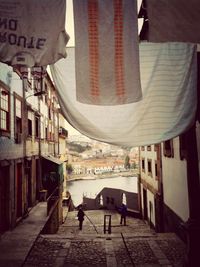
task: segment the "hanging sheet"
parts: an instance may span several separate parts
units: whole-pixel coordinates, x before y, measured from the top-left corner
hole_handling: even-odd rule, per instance
[[[73,3],[74,9],[76,54],[75,58],[76,72],[76,80],[77,100],[83,103],[101,105],[116,105],[140,101],[142,96],[140,80],[139,65],[137,11],[137,0],[75,0]]]
[[[194,122],[196,107],[196,90],[197,86],[196,81],[196,48],[193,44],[177,43],[142,43],[139,48],[140,50],[140,68],[143,99],[136,103],[111,106],[103,106],[84,104],[80,103],[76,99],[75,64],[75,52],[74,48],[68,48],[68,57],[59,61],[55,64],[51,66],[51,72],[58,91],[60,103],[64,115],[72,126],[85,135],[91,138],[101,141],[117,145],[133,147],[151,144],[159,143],[177,136],[186,130]]]

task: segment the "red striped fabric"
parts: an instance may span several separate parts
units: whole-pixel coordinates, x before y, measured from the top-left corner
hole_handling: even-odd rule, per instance
[[[98,103],[100,93],[99,88],[99,58],[98,37],[98,1],[96,0],[89,0],[88,3],[88,31],[89,49],[89,53],[90,73],[90,93],[94,102],[94,103]]]
[[[137,26],[137,9],[136,0],[74,0],[75,39],[76,91],[77,100],[83,103],[98,105],[120,105],[140,101],[142,97],[142,93],[140,83],[139,60],[139,52]]]
[[[114,0],[114,24],[115,44],[115,69],[116,89],[116,94],[119,99],[119,102],[121,102],[120,98],[124,99],[123,98],[125,94],[124,79],[123,58],[123,21],[122,4],[122,0]]]

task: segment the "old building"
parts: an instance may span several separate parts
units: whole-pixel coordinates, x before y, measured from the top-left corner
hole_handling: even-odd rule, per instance
[[[140,170],[139,181],[140,203],[140,207],[143,218],[148,221],[150,225],[158,231],[162,231],[162,212],[161,214],[162,206],[162,197],[163,199],[162,190],[162,180],[161,157],[161,148],[160,143],[156,145],[152,145],[144,146],[140,148]]]
[[[199,260],[199,256],[200,222],[200,186],[199,173],[200,151],[199,143],[200,131],[199,123],[200,119],[199,106],[200,101],[199,96],[200,67],[199,60],[199,37],[195,38],[197,33],[193,30],[193,24],[188,24],[187,21],[188,17],[183,15],[184,13],[178,7],[179,4],[177,0],[177,5],[174,9],[174,13],[169,24],[172,27],[171,30],[167,29],[163,32],[162,23],[158,23],[155,25],[160,26],[160,33],[163,33],[164,42],[187,42],[196,43],[197,47],[196,60],[197,58],[197,109],[196,116],[191,125],[181,134],[172,140],[167,140],[161,144],[161,161],[162,171],[161,178],[163,191],[161,191],[163,200],[161,204],[163,207],[163,212],[161,211],[159,216],[162,218],[163,231],[175,231],[182,238],[186,241],[187,247],[187,252],[185,266],[196,266],[196,264]],[[142,0],[142,3],[139,14],[139,18],[143,18],[143,24],[140,33],[140,40],[150,41],[153,42],[153,38],[155,38],[152,33],[153,27],[153,19],[158,19],[154,12],[154,18],[152,18],[152,14],[149,9],[153,1]],[[163,18],[168,22],[167,13],[171,15],[169,11],[171,6],[170,4],[168,11],[164,5],[163,2],[157,14],[162,14]],[[176,19],[181,21],[181,27],[174,22]],[[163,42],[161,35],[157,31],[156,35],[160,37],[159,42]],[[195,10],[195,5],[190,5],[191,10]],[[180,34],[179,39],[176,39],[178,31]],[[142,157],[139,165],[142,167]],[[180,18],[180,13],[184,17]],[[186,25],[189,28],[186,30]],[[189,4],[186,0],[185,3]]]
[[[56,186],[61,185],[63,180],[63,161],[60,153],[66,154],[65,148],[61,142],[59,142],[61,136],[59,122],[59,117],[60,113],[58,101],[53,84],[48,74],[44,76],[40,68],[36,68],[31,70],[26,68],[14,68],[2,63],[0,65],[0,161],[0,233],[5,231],[14,227],[20,219],[27,215],[29,210],[39,201],[44,200],[52,193]],[[66,133],[61,137],[67,139],[66,130],[62,129]]]

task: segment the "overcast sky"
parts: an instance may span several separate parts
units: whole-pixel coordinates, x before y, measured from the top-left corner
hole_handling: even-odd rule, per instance
[[[73,0],[66,0],[66,30],[69,35],[70,35],[70,39],[67,46],[74,46],[74,30],[73,13],[73,3],[72,5]],[[138,10],[141,4],[142,0],[137,0],[138,4]],[[139,21],[139,27],[141,26]]]

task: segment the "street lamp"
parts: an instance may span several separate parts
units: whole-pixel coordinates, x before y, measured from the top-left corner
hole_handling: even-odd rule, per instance
[[[35,96],[46,95],[46,91],[40,91],[38,92],[37,92],[33,94],[29,95],[26,97],[25,98],[26,101],[28,97]]]

